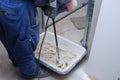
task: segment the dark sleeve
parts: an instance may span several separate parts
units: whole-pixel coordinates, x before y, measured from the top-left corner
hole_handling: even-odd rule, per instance
[[[46,2],[50,1],[48,0],[34,0],[36,6],[43,7],[46,3]],[[62,6],[60,5],[66,5],[67,2],[68,4],[69,0],[57,0],[58,5]],[[50,0],[52,1],[53,1],[55,0]]]
[[[57,1],[59,12],[60,13],[68,10],[67,7],[67,3],[71,0],[59,0]]]
[[[43,7],[46,3],[46,0],[34,0],[35,5],[39,7]]]
[[[67,3],[71,0],[58,0],[58,3],[62,5]]]

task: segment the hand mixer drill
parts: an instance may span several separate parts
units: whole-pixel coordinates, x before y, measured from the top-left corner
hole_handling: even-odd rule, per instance
[[[46,24],[45,32],[41,45],[40,49],[40,53],[41,53],[41,49],[44,41],[45,35],[46,37],[47,25],[49,18],[52,18],[53,24],[54,33],[56,46],[57,60],[56,59],[57,64],[59,64],[60,56],[59,51],[58,42],[57,35],[55,22],[55,18],[58,14],[67,10],[66,5],[67,3],[63,5],[61,5],[61,6],[57,4],[57,0],[47,0],[48,5],[47,3],[44,7],[42,7],[43,12],[44,10],[45,15],[49,17]],[[68,2],[68,0],[65,1]]]

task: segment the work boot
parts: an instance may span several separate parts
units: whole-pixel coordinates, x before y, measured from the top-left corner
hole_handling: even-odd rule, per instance
[[[40,65],[40,69],[38,73],[38,78],[44,78],[49,76],[49,74],[48,69],[43,66]]]
[[[39,60],[35,58],[35,59],[39,65],[40,69],[37,76],[39,77],[37,78],[44,78],[49,76],[49,74],[50,70],[41,64]]]
[[[49,74],[48,69],[43,66],[40,65],[39,69],[40,68],[37,75],[29,76],[30,77],[26,76],[23,75],[23,77],[27,79],[40,78],[44,78],[49,76]]]

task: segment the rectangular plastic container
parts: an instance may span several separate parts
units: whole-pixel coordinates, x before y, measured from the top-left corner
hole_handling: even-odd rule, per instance
[[[59,74],[64,75],[71,71],[77,64],[86,54],[86,52],[85,48],[80,45],[77,44],[73,42],[58,35],[57,34],[58,39],[58,43],[60,48],[63,48],[70,51],[78,54],[78,55],[74,61],[72,61],[72,63],[64,69],[63,70],[55,66],[54,66],[51,64],[47,62],[41,58],[40,59],[41,64],[42,64],[53,71]],[[53,43],[55,46],[55,42],[54,33],[48,32],[47,32],[45,40],[49,40],[49,42]],[[40,39],[42,39],[44,34],[43,32],[40,36]],[[38,56],[39,55],[35,54],[36,58],[38,58]]]

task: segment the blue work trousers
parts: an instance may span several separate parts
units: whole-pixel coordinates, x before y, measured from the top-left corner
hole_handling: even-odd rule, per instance
[[[0,12],[1,10],[0,17],[0,39],[8,52],[8,55],[11,60],[14,64],[18,65],[20,71],[23,75],[27,77],[37,75],[37,74],[39,70],[39,66],[36,60],[35,59],[34,52],[36,48],[37,44],[39,40],[39,24],[36,23],[36,14],[37,12],[35,4],[32,1],[28,0],[0,0]]]

